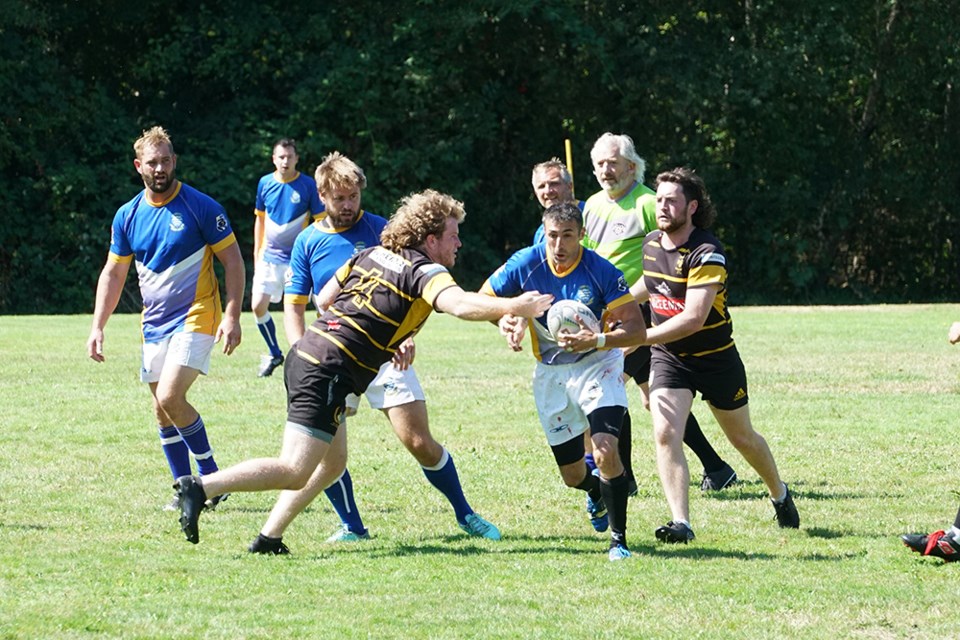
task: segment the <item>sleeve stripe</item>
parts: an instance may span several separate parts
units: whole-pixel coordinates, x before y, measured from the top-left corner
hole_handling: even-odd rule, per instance
[[[232,231],[228,236],[211,247],[214,252],[216,253],[236,243],[236,237]]]

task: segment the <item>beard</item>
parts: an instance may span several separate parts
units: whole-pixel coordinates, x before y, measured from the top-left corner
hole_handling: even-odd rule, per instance
[[[156,193],[165,193],[175,181],[175,171],[172,171],[167,174],[161,174],[159,175],[153,174],[149,176],[143,175],[144,184],[152,191]]]
[[[682,217],[673,218],[669,220],[664,220],[660,218],[657,218],[657,223],[658,229],[666,233],[671,233],[681,229],[687,225],[688,217],[685,213]]]

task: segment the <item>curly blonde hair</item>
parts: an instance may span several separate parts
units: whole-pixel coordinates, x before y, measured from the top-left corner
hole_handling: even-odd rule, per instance
[[[315,179],[318,189],[322,193],[328,193],[337,188],[348,187],[355,187],[361,190],[366,188],[367,182],[364,172],[357,164],[337,151],[334,151],[325,157],[321,164],[315,169]]]
[[[447,218],[454,218],[458,223],[463,221],[465,217],[463,203],[450,196],[431,189],[409,195],[401,200],[400,206],[381,233],[381,244],[388,249],[396,252],[405,248],[416,248],[422,246],[429,235],[441,235],[445,229]]]
[[[171,154],[175,155],[175,153],[172,142],[168,133],[162,126],[155,126],[147,130],[144,130],[141,135],[135,142],[133,146],[137,159],[142,158],[142,152],[149,147],[157,147],[163,144],[168,144]]]

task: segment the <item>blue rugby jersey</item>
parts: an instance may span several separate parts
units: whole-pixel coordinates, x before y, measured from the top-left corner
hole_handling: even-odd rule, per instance
[[[634,301],[622,272],[611,263],[594,252],[584,248],[575,264],[563,273],[557,273],[549,262],[545,244],[541,243],[518,251],[485,282],[481,289],[482,293],[503,297],[514,296],[526,291],[554,294],[555,301],[566,299],[577,300],[588,306],[597,318],[602,318],[604,310],[611,310]],[[534,356],[545,364],[567,364],[582,359],[587,353],[568,353],[558,346],[546,325],[546,314],[529,323]]]
[[[263,176],[258,183],[255,207],[255,214],[264,218],[264,236],[260,248],[260,253],[255,259],[275,264],[288,264],[294,241],[301,231],[309,225],[311,218],[317,218],[325,210],[319,198],[315,181],[310,177],[297,172],[296,176],[286,182],[277,181],[273,173]]]
[[[295,304],[307,304],[313,295],[317,294],[340,267],[356,254],[365,249],[380,244],[380,235],[388,220],[383,217],[361,210],[357,220],[350,228],[329,228],[327,220],[316,221],[295,239],[285,280],[285,301]]]
[[[144,308],[142,314],[142,335],[144,342],[157,342],[176,332],[185,331],[214,335],[222,317],[219,289],[213,266],[213,254],[237,242],[225,211],[214,199],[179,181],[173,193],[163,204],[155,205],[147,201],[144,190],[118,210],[112,223],[109,259],[119,263],[135,261]]]

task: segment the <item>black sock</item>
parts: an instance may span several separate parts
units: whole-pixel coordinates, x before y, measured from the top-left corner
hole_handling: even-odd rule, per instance
[[[704,435],[696,418],[691,412],[686,422],[683,442],[693,451],[700,461],[704,469],[708,473],[720,470],[724,465],[724,461],[718,455]]]
[[[585,464],[586,475],[583,481],[574,487],[587,493],[594,502],[598,501],[601,497],[600,483],[599,478],[591,473],[589,467],[588,469]]]
[[[618,450],[620,458],[626,474],[629,479],[634,477],[632,465],[632,421],[628,410],[626,411],[622,420],[620,434],[618,440]]]
[[[627,475],[623,474],[618,477],[608,480],[600,479],[600,491],[603,497],[608,512],[611,534],[619,543],[625,545],[625,534],[627,522],[628,480]]]
[[[954,522],[953,526],[959,529],[960,529],[960,510],[958,510],[958,512]]]

